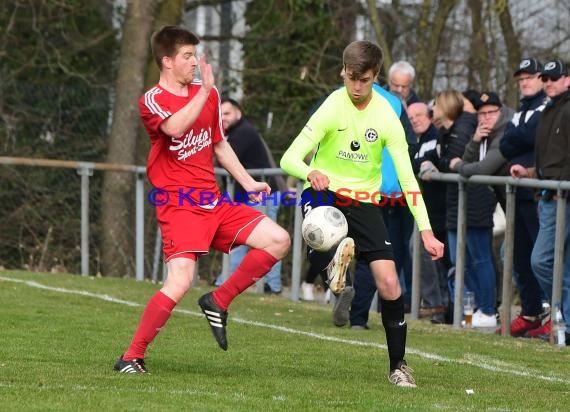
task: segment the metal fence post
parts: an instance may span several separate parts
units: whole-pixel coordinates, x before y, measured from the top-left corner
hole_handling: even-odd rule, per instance
[[[144,280],[144,171],[136,171],[136,221],[135,244],[135,261],[136,267],[135,276],[137,281],[141,281]]]
[[[564,190],[558,189],[557,193],[558,199],[557,201],[556,216],[555,239],[554,250],[553,277],[552,294],[552,299],[551,306],[553,312],[556,305],[561,303],[563,272],[565,234],[566,224],[566,213],[567,201]]]
[[[412,281],[411,304],[411,319],[415,320],[419,318],[419,312],[421,293],[421,255],[423,252],[421,249],[423,245],[420,238],[420,233],[417,225],[415,222],[412,238],[412,252],[413,250],[412,259]]]
[[[93,164],[89,163],[80,163],[77,173],[81,176],[81,276],[89,276],[89,195],[89,177],[93,175]]]
[[[230,255],[223,252],[222,263],[221,279],[224,281],[230,276]],[[235,194],[235,182],[231,176],[225,176],[226,186],[226,190],[228,194],[233,198]]]
[[[291,300],[298,301],[301,282],[301,265],[302,249],[303,243],[301,230],[302,220],[302,214],[301,207],[295,205],[294,212],[294,219],[293,242],[292,248],[293,252],[292,263],[291,296]],[[303,184],[298,181],[296,189],[297,195],[296,200],[300,199],[303,188]]]
[[[516,187],[510,184],[506,184],[506,211],[505,215],[506,221],[506,225],[504,237],[505,246],[503,268],[502,297],[501,332],[502,336],[510,336],[511,308],[512,285],[513,265],[514,243],[514,235],[515,229],[514,225],[516,201]]]
[[[467,200],[466,185],[463,179],[460,179],[458,183],[458,207],[457,230],[457,247],[456,254],[455,277],[454,304],[454,311],[453,328],[460,328],[463,315],[463,295],[465,272],[466,237]]]

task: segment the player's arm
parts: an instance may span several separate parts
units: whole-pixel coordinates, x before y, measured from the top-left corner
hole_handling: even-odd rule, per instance
[[[280,163],[281,168],[289,174],[302,180],[310,182],[313,189],[319,191],[327,189],[330,182],[328,177],[318,170],[313,169],[302,160],[311,152],[314,147],[314,143],[306,136],[300,134],[293,142],[284,154]]]
[[[248,192],[256,192],[258,195],[251,195],[250,198],[256,201],[260,201],[262,191],[270,195],[271,189],[267,183],[254,180],[253,178],[246,170],[240,162],[237,156],[227,141],[224,139],[214,145],[214,151],[219,164],[226,169],[239,184]]]
[[[327,176],[320,171],[314,169],[304,161],[307,157],[317,146],[327,133],[329,129],[333,130],[336,125],[337,118],[330,114],[335,112],[334,105],[331,101],[329,96],[311,117],[308,122],[297,136],[281,158],[280,165],[282,169],[292,176],[296,177],[304,182],[308,181],[315,190],[323,190],[328,188],[329,180]]]
[[[202,55],[199,62],[202,80],[202,84],[198,92],[186,105],[162,122],[160,127],[163,132],[169,136],[179,136],[186,132],[199,116],[203,108],[214,85],[214,78],[211,65],[206,62],[205,55]]]

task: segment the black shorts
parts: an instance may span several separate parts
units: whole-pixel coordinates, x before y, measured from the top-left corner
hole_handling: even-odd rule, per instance
[[[394,260],[393,252],[384,221],[381,207],[372,203],[357,202],[351,199],[340,197],[335,193],[331,191],[320,191],[318,192],[311,188],[306,188],[301,195],[302,212],[303,218],[313,207],[324,206],[332,206],[337,208],[345,215],[348,225],[348,236],[355,240],[356,253],[360,255],[359,257],[374,256],[374,258],[365,260]]]

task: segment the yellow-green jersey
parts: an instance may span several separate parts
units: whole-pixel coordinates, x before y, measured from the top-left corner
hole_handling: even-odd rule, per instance
[[[300,133],[282,157],[281,166],[287,173],[305,181],[312,170],[317,170],[329,177],[329,190],[363,202],[378,202],[381,181],[382,150],[385,146],[393,159],[400,184],[406,196],[407,202],[420,230],[426,230],[431,228],[423,199],[411,166],[405,134],[400,121],[388,101],[378,93],[372,92],[372,98],[364,110],[355,108],[344,86],[330,94],[309,120]],[[309,165],[302,160],[316,147],[318,147]],[[307,182],[305,188],[311,185]]]

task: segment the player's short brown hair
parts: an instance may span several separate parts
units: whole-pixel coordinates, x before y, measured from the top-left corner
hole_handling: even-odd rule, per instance
[[[198,45],[200,41],[197,35],[179,26],[165,26],[151,36],[151,45],[153,56],[157,64],[159,69],[162,69],[162,58],[166,56],[170,57],[174,57],[181,46],[190,45]]]

